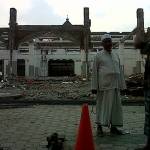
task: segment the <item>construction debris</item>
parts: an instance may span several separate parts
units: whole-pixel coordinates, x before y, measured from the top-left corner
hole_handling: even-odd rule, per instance
[[[144,82],[144,75],[140,73],[138,74],[134,74],[130,76],[129,77],[126,81],[127,87],[126,93],[127,95],[138,96],[144,96],[143,88]]]
[[[28,84],[26,88],[26,95],[27,95],[31,97],[43,97],[51,99],[78,99],[82,97],[86,97],[88,92],[89,93],[90,93],[90,89],[88,84],[89,83],[80,81],[72,82],[74,81],[70,82],[63,81],[61,82],[49,81],[46,81],[42,82],[33,82],[32,84]]]
[[[7,80],[3,81],[3,79],[0,83],[0,87],[1,89],[5,89],[5,91],[8,89],[15,89],[15,90],[19,89],[19,91],[22,91],[22,94],[26,100],[34,100],[38,99],[45,100],[75,100],[88,99],[88,98],[92,99],[91,91],[90,84],[91,86],[91,81],[83,80],[82,78],[78,77],[65,77],[59,78],[61,77],[56,77],[46,80],[34,80],[22,78],[17,78],[12,81],[11,82]],[[143,96],[143,83],[144,79],[143,74],[136,74],[129,76],[127,80],[126,79],[127,87],[126,93],[127,95],[136,96]]]
[[[47,144],[47,146],[48,150],[64,150],[64,148],[65,136],[64,135],[62,136],[58,135],[58,133],[53,133],[51,136],[47,137],[48,146]]]
[[[90,81],[84,81],[78,77],[63,77],[61,78],[52,78],[48,80],[42,81],[44,80],[29,80],[21,78],[17,78],[13,81],[11,81],[11,83],[7,81],[3,82],[0,82],[0,88],[3,89],[1,88],[7,89],[11,87],[13,89],[18,89],[22,90],[22,94],[24,95],[27,100],[35,99],[54,100],[67,100],[71,99],[75,100],[89,97],[90,93]]]

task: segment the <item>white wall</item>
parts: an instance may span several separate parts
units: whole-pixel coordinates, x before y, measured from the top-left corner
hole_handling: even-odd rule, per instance
[[[75,64],[75,74],[77,75],[81,75],[81,66],[82,64],[80,60],[80,62],[76,61]]]
[[[121,61],[121,65],[124,65],[124,72],[126,76],[133,74],[133,68],[136,67],[137,63],[137,61],[140,61],[144,63],[144,59],[142,59],[142,55],[141,55],[139,50],[129,49],[118,49],[115,51],[117,51],[120,57]],[[34,50],[34,45],[31,44],[30,47],[29,54],[22,54],[17,51],[14,51],[13,56],[13,60],[21,59],[25,59],[26,66],[26,70],[25,73],[28,78],[29,75],[29,65],[33,65],[34,67],[38,67],[39,72],[39,76],[41,76],[41,70],[42,72],[41,65],[41,51],[39,50]],[[79,52],[71,52],[65,53],[65,51],[62,51],[62,52],[51,54],[46,55],[47,61],[47,63],[49,59],[55,59],[53,60],[62,59],[67,59],[65,60],[71,59],[74,61],[75,67],[75,74],[80,75],[81,75],[81,67],[82,63],[81,58],[82,60],[81,53]],[[6,76],[6,65],[8,65],[9,59],[9,51],[7,50],[1,50],[0,53],[0,59],[3,59],[4,61],[4,72]],[[89,59],[90,69],[92,66],[93,61],[95,54],[96,56],[96,52],[90,52],[89,55]],[[144,71],[144,66],[145,65],[141,65],[141,69],[143,73]],[[46,73],[47,75],[49,74],[47,73]],[[48,64],[47,65],[48,67]]]
[[[142,55],[141,55],[139,50],[129,49],[123,49],[125,50],[120,50],[119,49],[120,53],[118,53],[120,57],[121,61],[121,64],[124,65],[124,72],[126,76],[128,76],[134,73],[134,68],[137,67],[137,62],[140,61],[141,63],[141,72],[143,73],[144,71],[144,65],[142,65],[144,62],[143,63],[144,59],[142,57]]]

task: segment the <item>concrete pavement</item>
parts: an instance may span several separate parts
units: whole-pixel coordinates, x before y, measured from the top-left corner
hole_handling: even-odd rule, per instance
[[[81,111],[81,106],[65,105],[38,105],[34,106],[27,107],[0,109],[0,146],[8,148],[11,150],[44,150],[47,143],[45,138],[50,135],[54,132],[57,132],[61,134],[65,134],[67,140],[67,144],[72,146],[75,143],[76,135],[80,119]],[[144,144],[145,140],[145,136],[143,135],[144,111],[144,106],[123,106],[124,114],[124,130],[127,130],[131,133],[126,135],[120,136],[115,136],[109,135],[109,132],[107,128],[105,128],[106,135],[103,137],[96,137],[96,126],[94,122],[95,118],[95,113],[90,113],[93,129],[94,138],[97,150],[131,150],[139,146]],[[91,112],[91,105],[90,110]],[[94,109],[95,111],[95,106]]]

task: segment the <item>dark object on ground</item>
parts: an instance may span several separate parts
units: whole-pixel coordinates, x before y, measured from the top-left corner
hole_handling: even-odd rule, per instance
[[[47,137],[48,146],[47,144],[47,146],[48,150],[64,150],[64,146],[65,136],[59,136],[58,133],[53,133],[51,136]]]
[[[123,135],[123,133],[120,129],[119,131],[116,127],[111,127],[110,131],[112,135],[113,134],[118,135]]]
[[[125,90],[121,90],[120,93],[122,95],[127,95],[128,91],[127,89],[123,89]]]
[[[92,94],[97,94],[97,90],[92,90]]]
[[[146,146],[142,148],[138,148],[134,150],[150,150],[150,146]]]
[[[144,74],[140,73],[138,74],[134,74],[130,76],[129,77],[126,81],[127,86],[126,95],[139,96],[144,96],[144,87],[143,89],[144,85]]]
[[[103,137],[104,135],[104,133],[101,125],[97,125],[97,136]]]
[[[7,147],[1,147],[0,145],[0,150],[11,150],[11,148]]]

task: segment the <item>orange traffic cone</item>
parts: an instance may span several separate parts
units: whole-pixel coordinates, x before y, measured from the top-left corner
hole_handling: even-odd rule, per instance
[[[75,150],[95,150],[95,148],[93,138],[91,125],[89,113],[88,106],[89,105],[85,104],[82,107],[82,111],[80,123],[79,127],[78,132],[77,138],[75,146]]]

